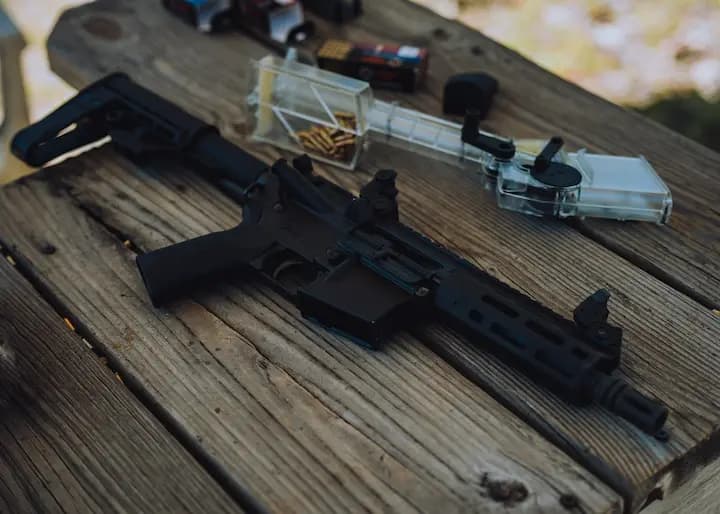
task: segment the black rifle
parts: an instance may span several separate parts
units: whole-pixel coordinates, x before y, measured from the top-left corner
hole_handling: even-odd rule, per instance
[[[200,168],[244,206],[243,220],[240,226],[139,256],[137,262],[151,301],[157,306],[190,293],[194,288],[228,280],[243,271],[256,272],[295,303],[303,316],[375,349],[396,331],[416,327],[420,320],[437,319],[459,329],[475,344],[480,344],[524,370],[526,374],[576,406],[597,402],[648,433],[666,435],[662,428],[669,412],[661,403],[643,396],[615,373],[620,363],[622,330],[607,323],[609,294],[601,289],[575,309],[575,324],[559,316],[399,222],[395,171],[380,170],[357,197],[313,173],[311,160],[304,155],[290,163],[281,159],[270,167],[220,136],[217,130],[118,73],[93,84],[43,120],[18,133],[11,146],[16,156],[36,167],[70,151],[109,136],[119,152],[132,158],[170,157]]]

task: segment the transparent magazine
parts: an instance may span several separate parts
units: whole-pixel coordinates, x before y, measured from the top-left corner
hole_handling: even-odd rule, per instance
[[[592,154],[582,150],[575,153],[563,151],[553,138],[550,142],[531,140],[512,141],[472,128],[475,141],[489,141],[491,146],[512,147],[514,152],[494,151],[483,144],[468,144],[468,127],[375,99],[368,83],[300,63],[295,60],[268,56],[254,63],[248,100],[252,123],[252,138],[348,169],[354,169],[360,157],[371,141],[399,146],[447,162],[482,172],[495,190],[499,207],[532,215],[564,218],[572,216],[647,221],[663,224],[668,222],[672,207],[672,193],[644,157],[626,157]],[[548,170],[542,174],[540,164]]]

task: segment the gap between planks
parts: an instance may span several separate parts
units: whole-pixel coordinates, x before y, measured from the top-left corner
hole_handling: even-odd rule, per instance
[[[0,445],[0,463],[11,464],[10,473],[0,479],[0,491],[10,495],[3,504],[12,509],[67,512],[130,512],[134,507],[157,511],[194,511],[204,505],[216,512],[238,512],[243,506],[223,490],[186,450],[137,399],[80,340],[65,316],[46,301],[22,271],[20,263],[3,246],[0,250],[0,281],[3,285],[0,304],[4,304],[0,317],[0,347],[8,345],[0,357],[0,428],[6,438]]]
[[[137,381],[132,373],[128,371],[124,364],[110,352],[103,350],[104,345],[98,341],[84,325],[41,280],[36,277],[29,266],[25,265],[24,260],[20,255],[14,255],[6,243],[0,240],[0,253],[64,322],[68,329],[78,335],[81,339],[110,371],[117,376],[120,382],[154,417],[167,431],[217,483],[247,514],[264,514],[268,512],[263,505],[246,490],[224,469],[222,465],[199,444],[196,438],[170,416],[166,409],[155,400],[145,387]],[[77,206],[115,237],[126,247],[130,248],[130,240],[95,216],[90,215],[90,210]]]
[[[285,312],[288,306],[284,306],[282,309],[284,317],[291,323],[295,330],[299,329],[303,331],[307,331],[308,329],[305,324],[298,320],[295,313],[289,313]],[[225,323],[224,318],[229,315],[234,316],[234,312],[242,308],[237,306],[232,305],[228,305],[224,302],[218,303],[213,302],[213,305],[216,305],[224,311],[222,315],[223,317],[222,322]],[[321,330],[317,330],[313,328],[311,331],[312,333],[307,335],[312,338],[316,338],[319,336],[324,338],[328,336]],[[257,298],[248,298],[248,300],[241,303],[254,306],[253,309],[260,309],[262,310],[260,305],[256,305],[256,302]],[[346,348],[346,346],[342,344],[341,348],[349,353],[355,353],[355,350],[351,348]],[[328,344],[328,348],[323,350],[325,352],[332,351],[331,346],[335,343],[331,340]],[[418,349],[417,354],[425,354],[421,350],[422,346],[418,344]],[[50,170],[50,173],[59,173],[58,169]],[[180,233],[175,237],[187,237],[187,234],[183,235]],[[596,484],[596,488],[600,486],[599,480]],[[236,329],[235,323],[233,323],[233,329]],[[283,334],[283,337],[289,337],[287,334]],[[448,370],[452,371],[452,369],[448,365]],[[124,239],[125,233],[120,237]],[[157,246],[157,240],[154,244],[154,246]],[[164,187],[162,184],[158,187]],[[438,361],[439,364],[443,361]],[[104,155],[108,155],[106,152]],[[112,159],[113,162],[116,159]],[[107,162],[104,159],[103,162]],[[108,164],[112,164],[110,161]],[[72,164],[68,164],[69,167]],[[155,184],[152,181],[151,184]],[[473,387],[474,390],[478,390],[476,389]],[[544,447],[545,442],[542,446]],[[91,206],[91,211],[93,210]],[[479,394],[475,396],[480,396]],[[95,167],[94,165],[91,167]],[[323,348],[325,347],[323,344]],[[480,425],[482,426],[482,422]],[[219,210],[222,211],[222,209]],[[440,371],[440,369],[437,370]]]

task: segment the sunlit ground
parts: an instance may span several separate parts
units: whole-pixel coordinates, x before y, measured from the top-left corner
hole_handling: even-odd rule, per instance
[[[73,90],[58,78],[50,71],[45,52],[45,41],[61,11],[70,6],[88,2],[81,0],[0,0],[0,3],[23,33],[28,43],[24,54],[25,80],[30,102],[31,116],[36,119],[49,112],[65,99],[73,94]]]
[[[541,65],[599,95],[621,104],[645,108],[653,117],[707,144],[720,144],[720,0],[415,0],[449,17],[454,18],[517,50]],[[30,91],[32,115],[37,119],[73,92],[49,71],[45,56],[44,41],[61,10],[85,0],[0,0],[22,30],[31,44],[25,55],[27,81]]]

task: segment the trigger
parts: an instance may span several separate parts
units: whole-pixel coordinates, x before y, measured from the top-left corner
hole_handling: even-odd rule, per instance
[[[263,272],[268,276],[289,295],[295,295],[300,288],[316,280],[321,270],[314,264],[304,259],[299,255],[291,250],[283,248],[276,248],[262,257],[260,265]]]
[[[278,280],[281,275],[287,270],[290,270],[291,268],[303,265],[303,261],[297,260],[288,260],[279,264],[275,269],[272,274],[273,279]]]

